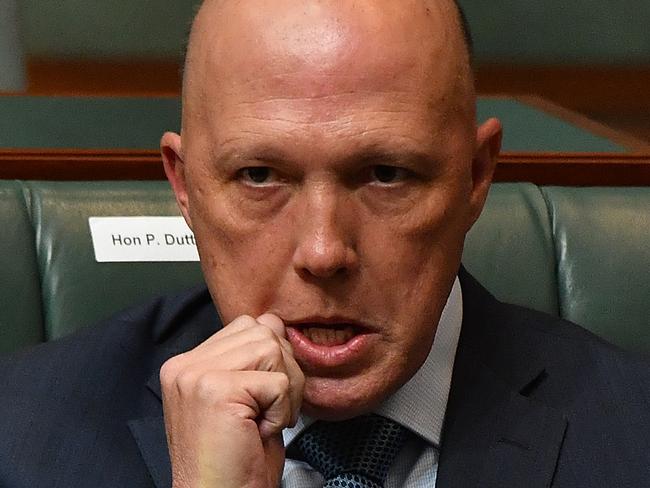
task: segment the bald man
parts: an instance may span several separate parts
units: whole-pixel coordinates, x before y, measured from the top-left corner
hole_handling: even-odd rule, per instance
[[[649,368],[574,325],[495,300],[459,266],[464,238],[483,208],[500,146],[501,126],[494,118],[477,127],[469,46],[457,6],[450,0],[273,0],[207,0],[193,23],[184,79],[182,132],[164,134],[161,144],[165,169],[183,215],[196,237],[207,289],[159,300],[110,320],[107,324],[3,363],[0,409],[0,485],[8,487],[71,486],[216,487],[541,487],[646,486],[650,477]]]

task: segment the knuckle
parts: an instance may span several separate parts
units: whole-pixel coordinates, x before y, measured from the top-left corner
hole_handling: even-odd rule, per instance
[[[175,383],[176,387],[181,393],[186,394],[190,393],[194,390],[197,379],[197,375],[194,371],[190,370],[186,370],[179,373],[176,377]]]
[[[204,373],[197,378],[194,393],[201,400],[209,402],[213,402],[217,399],[219,392],[221,392],[223,388],[223,381],[220,381],[220,375],[213,373]]]
[[[266,358],[278,360],[278,359],[282,358],[282,349],[279,343],[275,341],[270,341],[266,340],[268,341],[261,342],[260,349],[259,353]]]
[[[263,325],[257,324],[253,331],[257,339],[261,341],[274,341],[277,337],[273,331],[267,327]]]
[[[173,384],[177,377],[180,365],[180,359],[177,357],[173,357],[169,359],[161,366],[159,374],[162,387],[169,387]]]
[[[216,403],[222,395],[224,391],[231,387],[228,381],[228,375],[224,375],[222,371],[199,371],[189,368],[179,372],[165,389],[167,391],[173,391],[179,398],[192,399],[198,400],[202,403]]]
[[[291,382],[287,374],[279,372],[274,374],[275,387],[279,395],[286,396],[289,392],[291,386]]]
[[[251,350],[254,358],[254,369],[271,372],[285,369],[283,366],[283,358],[281,348],[278,344],[272,341],[260,341],[262,342],[257,342]]]

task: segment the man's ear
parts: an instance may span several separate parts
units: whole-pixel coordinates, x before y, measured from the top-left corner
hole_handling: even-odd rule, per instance
[[[478,127],[476,138],[476,150],[472,164],[472,190],[470,201],[472,214],[471,225],[478,219],[485,203],[492,180],[501,147],[502,135],[502,127],[500,121],[494,118],[491,118]]]
[[[162,137],[160,145],[163,163],[166,176],[175,194],[176,200],[184,218],[190,228],[192,228],[189,209],[187,190],[185,176],[185,164],[182,158],[182,154],[181,135],[170,132],[166,132]]]

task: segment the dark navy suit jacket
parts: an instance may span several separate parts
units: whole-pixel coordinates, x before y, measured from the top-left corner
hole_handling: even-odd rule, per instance
[[[587,487],[636,488],[650,486],[650,366],[643,360],[634,358],[570,323],[519,307],[499,303],[470,276],[461,271],[464,315],[442,440],[437,486],[445,488],[484,487]],[[161,299],[123,313],[101,325],[0,361],[0,486],[4,488],[107,487],[170,487],[171,475],[163,422],[158,371],[165,359],[194,347],[222,327],[206,290],[199,289],[171,299]]]

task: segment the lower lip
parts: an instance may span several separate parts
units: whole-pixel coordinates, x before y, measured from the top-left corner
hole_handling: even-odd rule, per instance
[[[294,350],[294,354],[299,363],[304,367],[329,368],[339,367],[356,361],[363,356],[372,345],[373,334],[357,334],[344,344],[330,346],[317,344],[311,341],[308,337],[304,335],[300,329],[292,327],[286,327],[287,337],[291,344]]]

